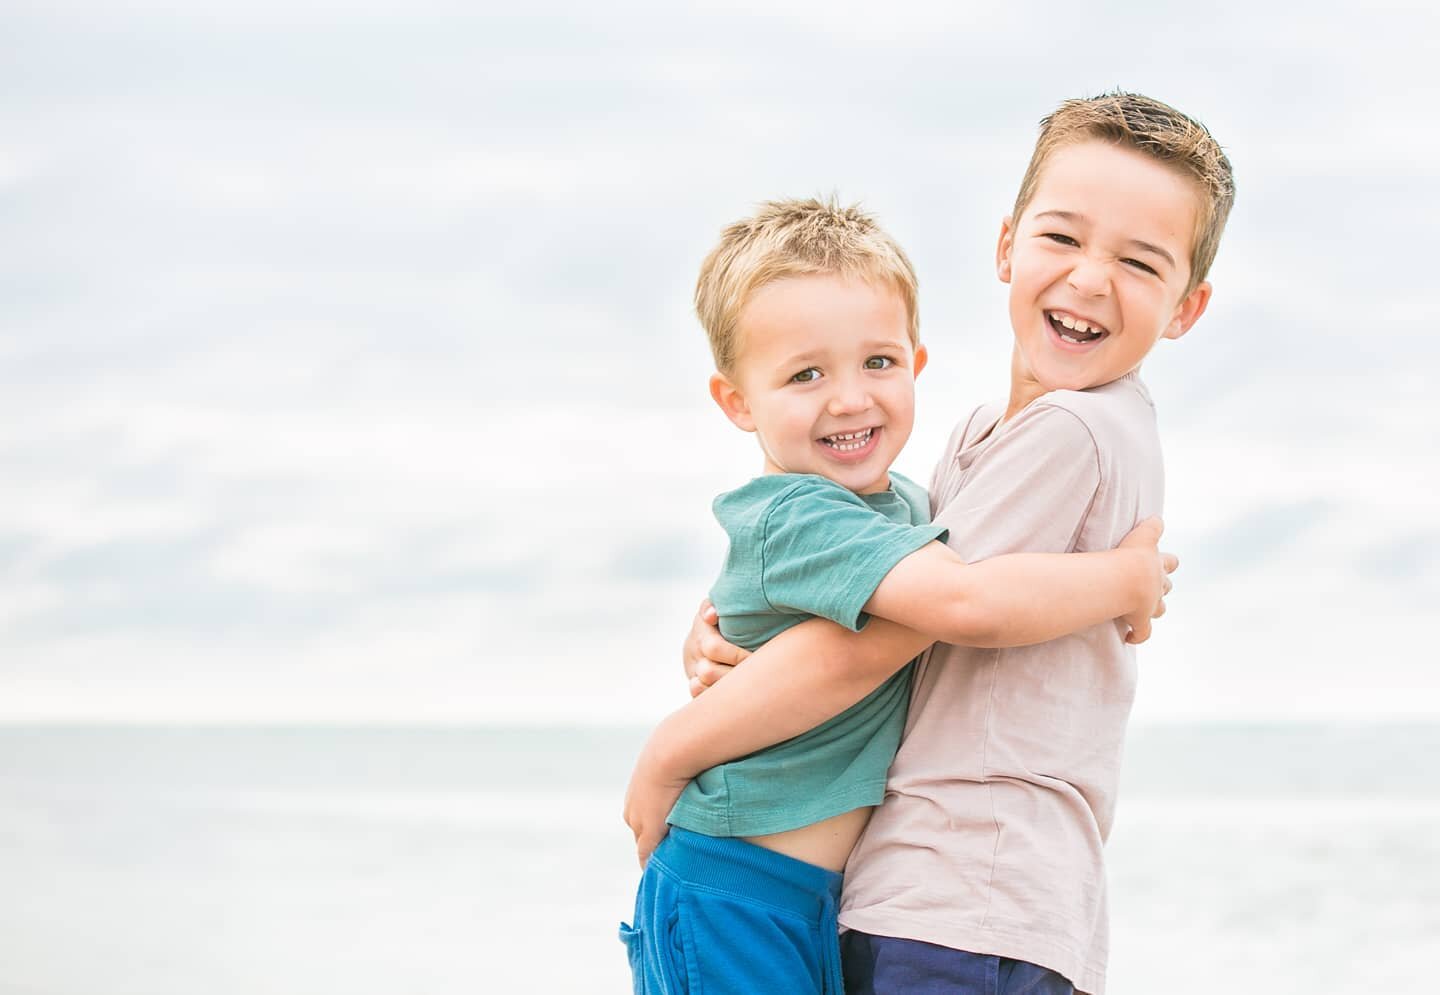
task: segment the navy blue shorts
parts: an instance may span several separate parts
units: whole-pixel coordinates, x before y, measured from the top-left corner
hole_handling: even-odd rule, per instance
[[[773,992],[788,995],[843,995],[837,917],[842,875],[733,838],[715,838],[673,827],[648,861],[638,891],[633,925],[620,924],[620,938],[627,948],[636,995],[678,995],[697,991],[707,995],[759,995]]]
[[[876,936],[848,930],[841,940],[846,995],[1021,995],[1074,995],[1070,982],[1057,973],[1029,963],[996,956],[975,954],[914,940]]]

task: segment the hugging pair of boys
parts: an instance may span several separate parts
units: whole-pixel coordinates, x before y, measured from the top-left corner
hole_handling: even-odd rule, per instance
[[[1009,401],[980,407],[957,426],[926,490],[889,470],[913,427],[914,380],[928,360],[918,336],[915,275],[902,249],[865,213],[816,201],[773,202],[727,229],[702,266],[695,302],[716,359],[711,396],[734,424],[759,438],[765,474],[715,500],[731,544],[712,596],[719,633],[702,613],[687,644],[687,663],[702,694],[662,723],[640,753],[625,808],[644,865],[633,925],[621,925],[637,993],[1102,993],[1108,923],[1102,847],[1112,826],[1123,737],[1137,681],[1134,648],[1163,609],[1174,558],[1157,550],[1164,475],[1153,406],[1137,370],[1159,339],[1182,337],[1204,313],[1212,290],[1205,280],[1234,196],[1230,164],[1205,127],[1169,106],[1135,94],[1066,101],[1046,120],[995,254],[1014,333]]]

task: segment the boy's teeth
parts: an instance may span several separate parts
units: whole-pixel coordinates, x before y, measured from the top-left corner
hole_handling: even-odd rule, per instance
[[[1067,330],[1071,330],[1086,338],[1077,338],[1060,332],[1060,337],[1075,344],[1083,344],[1092,341],[1103,333],[1103,329],[1089,325],[1087,321],[1059,312],[1051,312],[1050,316],[1053,321]]]
[[[832,447],[840,451],[851,451],[861,448],[867,443],[874,429],[867,429],[860,432],[838,434],[826,437],[824,441]]]

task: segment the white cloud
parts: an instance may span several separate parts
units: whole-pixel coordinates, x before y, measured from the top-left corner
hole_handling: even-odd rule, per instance
[[[697,262],[722,223],[764,196],[837,190],[882,212],[917,257],[932,366],[920,383],[921,422],[899,468],[924,481],[954,419],[1002,391],[1007,352],[1003,292],[990,273],[989,251],[1038,118],[1061,94],[1053,80],[1000,74],[1021,64],[1070,64],[1077,40],[1093,55],[1067,93],[1126,83],[1204,107],[1239,169],[1241,198],[1216,269],[1217,301],[1199,330],[1146,365],[1168,447],[1168,533],[1190,570],[1147,658],[1142,715],[1440,714],[1422,665],[1436,568],[1406,551],[1431,543],[1437,409],[1425,373],[1440,357],[1418,320],[1430,281],[1421,257],[1400,250],[1433,215],[1418,166],[1434,139],[1413,136],[1424,30],[1396,34],[1383,61],[1347,47],[1349,72],[1331,79],[1331,44],[1354,33],[1349,17],[1321,10],[1303,22],[1251,8],[1186,35],[1204,61],[1152,56],[1114,23],[1100,31],[1085,12],[1040,15],[1027,5],[986,11],[932,4],[885,11],[790,2],[689,21],[652,3],[595,11],[562,4],[501,21],[463,5],[142,4],[17,7],[27,55],[8,64],[0,177],[9,213],[0,355],[0,715],[650,718],[675,701],[675,648],[723,547],[708,500],[755,470],[755,451],[704,398],[707,357],[687,301]],[[1308,73],[1330,120],[1317,120],[1284,96]],[[1413,9],[1383,15],[1433,30],[1434,13]]]

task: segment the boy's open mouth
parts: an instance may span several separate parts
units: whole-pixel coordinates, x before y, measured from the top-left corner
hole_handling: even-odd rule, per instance
[[[1086,345],[1097,342],[1110,334],[1103,327],[1062,311],[1045,311],[1045,317],[1054,331],[1063,341],[1076,345]]]
[[[869,444],[877,428],[872,426],[855,432],[837,434],[819,438],[821,443],[841,453],[855,452],[864,448]]]

